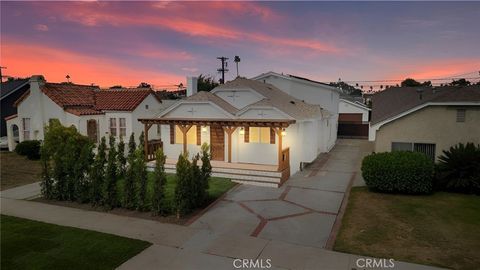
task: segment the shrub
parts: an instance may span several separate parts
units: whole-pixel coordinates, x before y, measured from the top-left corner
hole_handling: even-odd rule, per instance
[[[36,140],[27,140],[17,144],[15,148],[15,152],[20,155],[27,156],[28,159],[32,160],[36,160],[40,159],[40,145],[41,145],[40,141]]]
[[[93,205],[101,204],[102,200],[102,189],[104,184],[105,176],[106,152],[106,140],[103,136],[99,145],[97,149],[97,153],[94,160],[93,166],[92,166],[90,175],[91,177],[91,194],[90,198]]]
[[[126,160],[127,162],[125,155],[125,144],[122,138],[120,138],[120,141],[117,146],[117,161],[118,173],[119,178],[123,178],[125,177],[126,167]]]
[[[431,193],[433,186],[433,180],[434,166],[432,161],[425,155],[421,153],[415,152],[396,151],[388,153],[374,153],[364,158],[362,164],[362,175],[367,186],[374,191],[384,192],[413,194],[420,193]]]
[[[117,192],[116,188],[117,184],[117,153],[115,147],[115,138],[110,134],[109,143],[109,147],[105,177],[105,182],[103,196],[103,203],[107,208],[112,209],[117,206]]]
[[[169,211],[167,203],[165,199],[165,187],[167,179],[166,177],[164,164],[165,166],[166,157],[161,148],[156,151],[156,163],[154,173],[154,183],[153,192],[151,200],[151,209],[154,214],[158,214],[163,215],[167,214]]]
[[[437,189],[456,192],[480,194],[480,145],[476,146],[472,143],[468,143],[465,145],[461,143],[452,147],[447,151],[443,150],[443,155],[439,157],[439,162],[436,167],[435,185]]]
[[[194,207],[198,207],[202,205],[204,201],[206,192],[203,188],[202,176],[201,171],[198,165],[198,161],[200,158],[199,154],[196,154],[192,160],[190,171],[192,193],[191,200],[190,204]]]
[[[132,133],[130,137],[129,143],[128,160],[128,164],[126,167],[124,186],[124,190],[123,207],[130,209],[134,209],[136,204],[135,199],[136,186],[135,184],[136,176],[135,178],[136,166],[136,146],[135,142],[134,133]]]
[[[135,160],[134,164],[135,174],[135,182],[137,185],[137,210],[144,211],[147,206],[147,198],[146,194],[147,190],[147,185],[148,177],[145,157],[144,152],[143,144],[140,144],[138,148],[135,153]]]
[[[201,172],[201,180],[202,190],[203,194],[200,196],[204,199],[205,199],[207,195],[207,191],[209,187],[209,179],[211,175],[212,171],[212,167],[210,161],[211,160],[210,149],[209,145],[207,143],[203,143],[201,147],[201,154],[202,152],[201,159],[202,163]]]
[[[184,215],[188,213],[192,210],[192,205],[191,203],[193,195],[192,192],[191,169],[191,165],[188,159],[188,153],[180,154],[176,166],[176,170],[177,184],[175,188],[174,202],[177,216],[177,218]]]

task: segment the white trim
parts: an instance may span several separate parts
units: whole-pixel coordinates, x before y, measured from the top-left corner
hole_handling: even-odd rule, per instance
[[[358,103],[354,102],[341,98],[340,97],[340,101],[342,101],[348,103],[361,109],[364,109],[370,111],[371,109]]]
[[[428,102],[412,108],[408,110],[396,115],[386,119],[374,124],[370,124],[369,139],[370,141],[374,141],[376,137],[376,133],[379,128],[384,125],[390,122],[394,121],[407,115],[412,113],[429,106],[480,106],[480,101],[478,102]]]
[[[341,90],[337,88],[323,83],[310,81],[300,79],[286,75],[281,74],[272,71],[265,73],[264,73],[250,79],[254,80],[258,80],[257,81],[270,76],[273,76],[301,83],[308,85],[314,86],[318,87],[319,86],[326,88],[326,89],[335,91],[339,93],[343,93],[342,92]]]
[[[0,100],[2,100],[10,95],[14,93],[19,89],[26,85],[27,83],[28,85],[30,81],[28,79],[27,81],[19,86],[13,90],[11,91],[7,94],[0,98]]]
[[[239,117],[242,115],[248,111],[248,110],[255,109],[264,109],[268,110],[272,109],[272,110],[276,111],[285,116],[289,119],[298,120],[293,117],[289,115],[281,110],[275,107],[271,106],[246,106],[235,115]],[[263,118],[258,118],[261,119],[265,119]]]
[[[182,100],[178,101],[180,102],[175,103],[168,108],[162,111],[157,117],[157,118],[161,118],[162,117],[168,113],[172,111],[176,108],[183,104],[207,104],[211,105],[216,108],[224,112],[228,115],[233,116],[229,118],[235,118],[235,115],[232,114],[222,108],[213,102],[211,101],[198,101]]]

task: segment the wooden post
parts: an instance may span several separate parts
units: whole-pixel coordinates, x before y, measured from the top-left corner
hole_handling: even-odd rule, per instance
[[[193,125],[179,125],[180,130],[182,131],[183,137],[183,153],[186,154],[187,152],[187,134],[189,130],[192,126]]]
[[[153,124],[145,123],[144,126],[144,148],[145,160],[148,160],[148,132],[150,128]]]
[[[238,127],[225,127],[224,125],[223,130],[227,133],[228,149],[228,163],[231,163],[231,152],[232,152],[231,148],[232,142],[232,138],[231,138],[233,133],[236,129]]]
[[[281,171],[283,169],[282,166],[282,132],[282,128],[274,128],[275,133],[278,135],[278,171]]]

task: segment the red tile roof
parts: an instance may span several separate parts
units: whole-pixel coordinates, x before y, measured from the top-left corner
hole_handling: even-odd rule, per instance
[[[42,92],[58,105],[68,112],[77,115],[88,115],[103,114],[105,110],[118,111],[133,111],[148,95],[153,94],[156,99],[161,102],[159,96],[152,90],[148,88],[127,88],[102,90],[96,86],[81,85],[61,83],[45,83],[41,88]],[[30,89],[15,103],[17,105],[25,99],[29,95]]]

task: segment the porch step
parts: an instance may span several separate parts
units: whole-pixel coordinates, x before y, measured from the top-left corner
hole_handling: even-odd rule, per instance
[[[230,179],[234,182],[245,184],[255,185],[260,186],[279,187],[281,184],[282,172],[272,171],[257,170],[233,168],[213,167],[212,170],[212,176],[226,178]],[[174,164],[165,164],[165,171],[168,173],[176,173],[176,169]],[[154,167],[154,163],[148,163],[148,170],[153,171]]]

